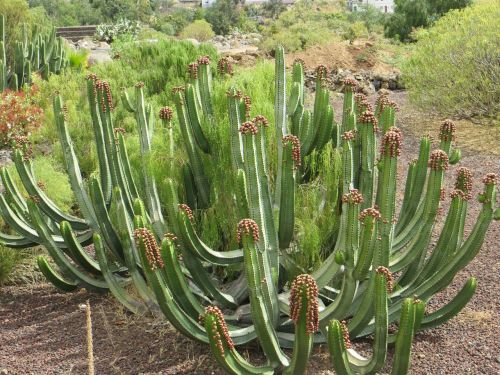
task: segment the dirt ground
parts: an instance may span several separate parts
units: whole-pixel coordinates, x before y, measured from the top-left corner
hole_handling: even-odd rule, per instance
[[[8,286],[0,289],[0,374],[33,375],[54,374],[87,374],[87,361],[85,313],[78,307],[89,298],[92,309],[93,334],[96,374],[221,374],[206,345],[198,344],[180,335],[164,320],[143,316],[134,316],[125,312],[112,296],[91,294],[84,291],[66,294],[59,293],[50,285],[43,283],[34,283],[21,286]],[[474,276],[478,278],[478,289],[472,301],[456,318],[438,328],[417,334],[413,347],[411,375],[495,375],[500,374],[499,308],[500,286],[500,222],[495,222],[490,228],[483,247],[477,258],[459,274],[451,286],[432,300],[429,305],[430,310],[436,309],[455,295],[467,277]],[[405,107],[406,96],[403,92],[391,95],[403,108],[399,117],[399,123],[404,135],[403,153],[399,177],[404,182],[407,162],[416,156],[419,135],[431,130],[436,135],[438,121]],[[483,187],[479,180],[486,172],[494,172],[500,175],[499,139],[494,132],[487,141],[497,146],[497,151],[480,147],[462,148],[463,159],[458,165],[470,167],[474,173],[474,195]],[[318,347],[315,351],[309,367],[309,374],[334,374],[326,348]],[[481,205],[472,200],[466,227],[467,235],[474,223]],[[257,347],[242,348],[242,354],[254,359],[262,358]],[[457,165],[448,172],[447,186],[450,187]],[[458,133],[457,145],[467,145],[470,140],[462,138]],[[355,343],[354,348],[367,349],[369,342]],[[425,117],[424,125],[418,126]]]

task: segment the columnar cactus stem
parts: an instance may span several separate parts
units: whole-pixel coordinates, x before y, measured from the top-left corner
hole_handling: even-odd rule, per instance
[[[361,164],[359,182],[359,189],[364,198],[363,208],[370,207],[373,201],[373,188],[376,175],[375,160],[376,150],[377,148],[375,135],[378,130],[378,122],[373,113],[369,112],[365,112],[359,119],[360,149],[361,154],[360,163]]]

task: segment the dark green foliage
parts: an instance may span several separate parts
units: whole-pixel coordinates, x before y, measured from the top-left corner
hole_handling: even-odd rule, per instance
[[[22,257],[21,253],[12,251],[11,249],[7,248],[0,244],[0,286],[6,282],[14,269],[22,261]]]
[[[222,35],[228,34],[234,26],[238,26],[243,19],[243,11],[242,7],[243,1],[239,0],[217,0],[207,11],[205,17],[207,21],[211,24],[215,34]]]

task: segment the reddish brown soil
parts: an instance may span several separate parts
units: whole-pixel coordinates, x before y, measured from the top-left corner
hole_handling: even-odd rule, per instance
[[[216,374],[221,373],[206,346],[193,342],[179,334],[163,320],[126,314],[112,296],[90,294],[83,291],[67,294],[58,293],[51,285],[37,284],[25,286],[11,286],[0,289],[0,374],[87,374],[85,314],[78,307],[89,298],[92,308],[94,352],[95,351],[96,374]],[[455,319],[440,327],[417,335],[413,348],[411,374],[486,375],[500,374],[499,305],[500,290],[499,267],[500,221],[491,226],[480,254],[465,270],[461,272],[451,286],[430,302],[429,309],[434,309],[453,297],[466,278],[473,275],[478,279],[478,290],[472,301]],[[461,164],[474,170],[475,194],[481,190],[480,177],[488,172],[500,173],[500,157],[486,152],[480,154],[464,149]],[[423,115],[405,108],[400,115],[400,125],[405,136],[400,179],[405,180],[404,170],[408,161],[416,155],[418,140],[413,134],[419,132],[417,128],[408,129],[416,123],[413,119]],[[326,349],[321,347],[316,349],[310,364],[309,374],[333,374]],[[473,226],[480,204],[472,201],[467,223],[467,232]],[[262,359],[257,348],[251,347],[242,349],[243,354],[252,358]],[[405,94],[396,94],[392,97],[401,103],[405,102]],[[457,167],[453,166],[448,174],[448,187]],[[367,349],[369,342],[355,343],[356,348]]]

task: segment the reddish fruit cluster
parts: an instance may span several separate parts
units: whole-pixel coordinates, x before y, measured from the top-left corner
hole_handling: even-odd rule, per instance
[[[385,94],[383,95],[379,95],[376,102],[376,106],[378,109],[379,113],[383,112],[385,108],[392,107],[395,111],[399,111],[399,106],[394,101],[390,101],[387,95],[389,94]]]
[[[24,135],[13,135],[11,139],[12,149],[16,149],[21,151],[23,156],[23,160],[27,161],[28,160],[33,156],[33,151],[32,144],[28,137]]]
[[[316,71],[316,78],[318,81],[322,81],[326,79],[328,75],[328,70],[326,66],[322,65],[318,65],[316,68],[315,73]]]
[[[496,183],[496,174],[494,173],[488,173],[483,177],[482,182],[487,185],[495,185]]]
[[[440,191],[440,201],[445,201],[446,197],[446,190],[445,188],[441,188]]]
[[[194,216],[191,208],[186,204],[179,204],[178,206],[179,210],[184,211],[186,214],[190,222],[191,220],[191,223],[194,219]]]
[[[227,74],[232,76],[233,74],[233,67],[228,57],[223,57],[218,61],[217,66],[217,70],[220,75],[222,75]]]
[[[259,228],[257,224],[254,220],[250,219],[243,219],[238,223],[237,230],[237,242],[240,243],[243,235],[249,235],[251,234],[254,241],[254,242],[258,242],[259,240]]]
[[[44,182],[43,181],[39,181],[38,180],[37,185],[41,190],[46,190],[46,186]]]
[[[261,125],[265,127],[268,127],[269,125],[269,121],[265,116],[261,115],[258,115],[254,117],[252,121],[257,125]]]
[[[240,99],[243,97],[243,93],[239,90],[233,93],[234,92],[230,89],[226,92],[226,96],[235,98]]]
[[[430,156],[429,165],[429,167],[433,170],[447,170],[449,166],[449,161],[448,156],[445,151],[439,150],[433,150]]]
[[[30,195],[29,194],[28,199],[32,201],[36,204],[39,204],[40,202],[40,198],[38,196],[34,195]]]
[[[344,90],[347,91],[352,91],[356,88],[358,84],[357,80],[356,80],[352,78],[347,78],[343,80]]]
[[[451,199],[459,197],[460,198],[463,200],[469,200],[471,199],[471,195],[470,194],[466,194],[461,190],[453,190],[450,194]]]
[[[305,68],[305,63],[303,59],[297,58],[296,58],[293,63],[295,66],[295,64],[299,64],[303,67],[301,68]]]
[[[354,95],[354,100],[356,105],[356,109],[358,113],[362,113],[366,111],[368,111],[372,112],[372,107],[370,103],[368,102],[367,98],[364,94],[360,93],[358,93]]]
[[[143,88],[145,86],[144,82],[137,82],[135,85],[136,88]]]
[[[243,99],[244,104],[245,108],[245,118],[248,119],[250,118],[251,104],[251,98],[248,96],[244,96]]]
[[[378,131],[378,121],[373,112],[368,110],[362,114],[362,115],[359,120],[359,123],[366,124],[372,124],[374,128],[375,131]]]
[[[168,232],[164,234],[164,238],[168,239],[173,242],[177,240],[177,236],[174,236],[176,235],[170,232]]]
[[[455,138],[456,126],[454,122],[448,119],[446,119],[441,123],[439,136],[440,140],[445,142],[454,140]]]
[[[218,307],[214,306],[209,306],[205,308],[204,314],[200,315],[199,320],[200,324],[204,324],[207,315],[210,315],[215,318],[216,323],[212,327],[212,331],[208,332],[215,341],[221,355],[224,355],[224,346],[222,340],[223,337],[229,350],[234,350],[234,344],[229,334],[229,331],[222,312]],[[221,333],[218,333],[220,329]]]
[[[355,204],[359,204],[363,203],[364,200],[362,194],[356,189],[351,189],[350,188],[349,193],[343,194],[342,198],[342,202],[347,203]]]
[[[355,134],[354,131],[345,131],[341,136],[342,140],[346,141],[353,140],[355,138]]]
[[[293,135],[290,134],[285,136],[282,139],[283,145],[291,144],[292,148],[292,158],[295,162],[295,166],[300,166],[301,164],[301,160],[300,143],[299,138]]]
[[[174,95],[180,92],[181,92],[181,93],[185,91],[185,87],[183,86],[176,86],[171,89],[172,94],[174,94]]]
[[[239,130],[240,133],[245,134],[249,134],[256,135],[258,132],[258,128],[256,124],[252,121],[245,121],[241,126]]]
[[[399,128],[395,127],[391,127],[387,133],[383,136],[381,144],[381,154],[382,156],[386,155],[392,158],[400,156],[401,152],[402,144],[402,134]]]
[[[346,321],[342,321],[340,322],[343,334],[343,338],[345,346],[346,349],[350,349],[352,348],[352,344],[350,340],[349,333]]]
[[[301,274],[295,278],[291,286],[290,299],[289,297],[290,313],[290,317],[296,325],[299,323],[301,313],[303,306],[304,296],[306,301],[306,331],[308,334],[312,334],[318,331],[319,327],[318,289],[316,281],[311,275],[305,274]]]
[[[166,107],[161,108],[159,112],[159,116],[161,120],[168,121],[168,122],[172,120],[173,116],[173,111],[170,107],[166,106]]]
[[[198,58],[197,63],[201,65],[209,65],[210,63],[210,57],[207,55],[206,55]]]
[[[191,62],[193,63],[189,63],[188,66],[187,70],[190,77],[190,78],[195,79],[197,79],[198,71],[198,64],[195,62]]]
[[[372,217],[377,220],[377,219],[381,219],[381,215],[379,210],[375,207],[371,207],[373,208],[367,208],[360,212],[359,219],[362,222],[364,222],[367,217]]]
[[[375,104],[377,108],[380,108],[384,105],[382,104],[388,100],[389,92],[387,89],[382,89],[378,91],[378,95]]]
[[[153,234],[149,229],[145,228],[137,228],[134,232],[134,237],[136,241],[142,240],[144,244],[146,257],[150,265],[153,270],[157,268],[164,268],[164,263],[161,254],[160,249]]]
[[[473,185],[472,181],[473,175],[469,168],[463,167],[459,167],[457,170],[457,175],[454,187],[455,189],[460,190],[464,193],[467,200],[471,199],[471,193]]]
[[[96,89],[96,90],[100,90],[102,94],[101,103],[100,102],[101,106],[103,112],[106,112],[106,103],[108,107],[109,106],[111,112],[114,109],[112,101],[112,97],[110,87],[108,82],[107,81],[97,80],[98,81],[94,81],[94,85]]]
[[[125,134],[126,132],[125,128],[121,127],[118,127],[114,128],[115,139],[115,143],[118,144],[119,140],[118,139],[118,134]]]
[[[394,280],[392,274],[387,267],[379,266],[376,270],[377,273],[380,273],[385,275],[387,284],[387,289],[388,293],[392,293],[394,285]]]

